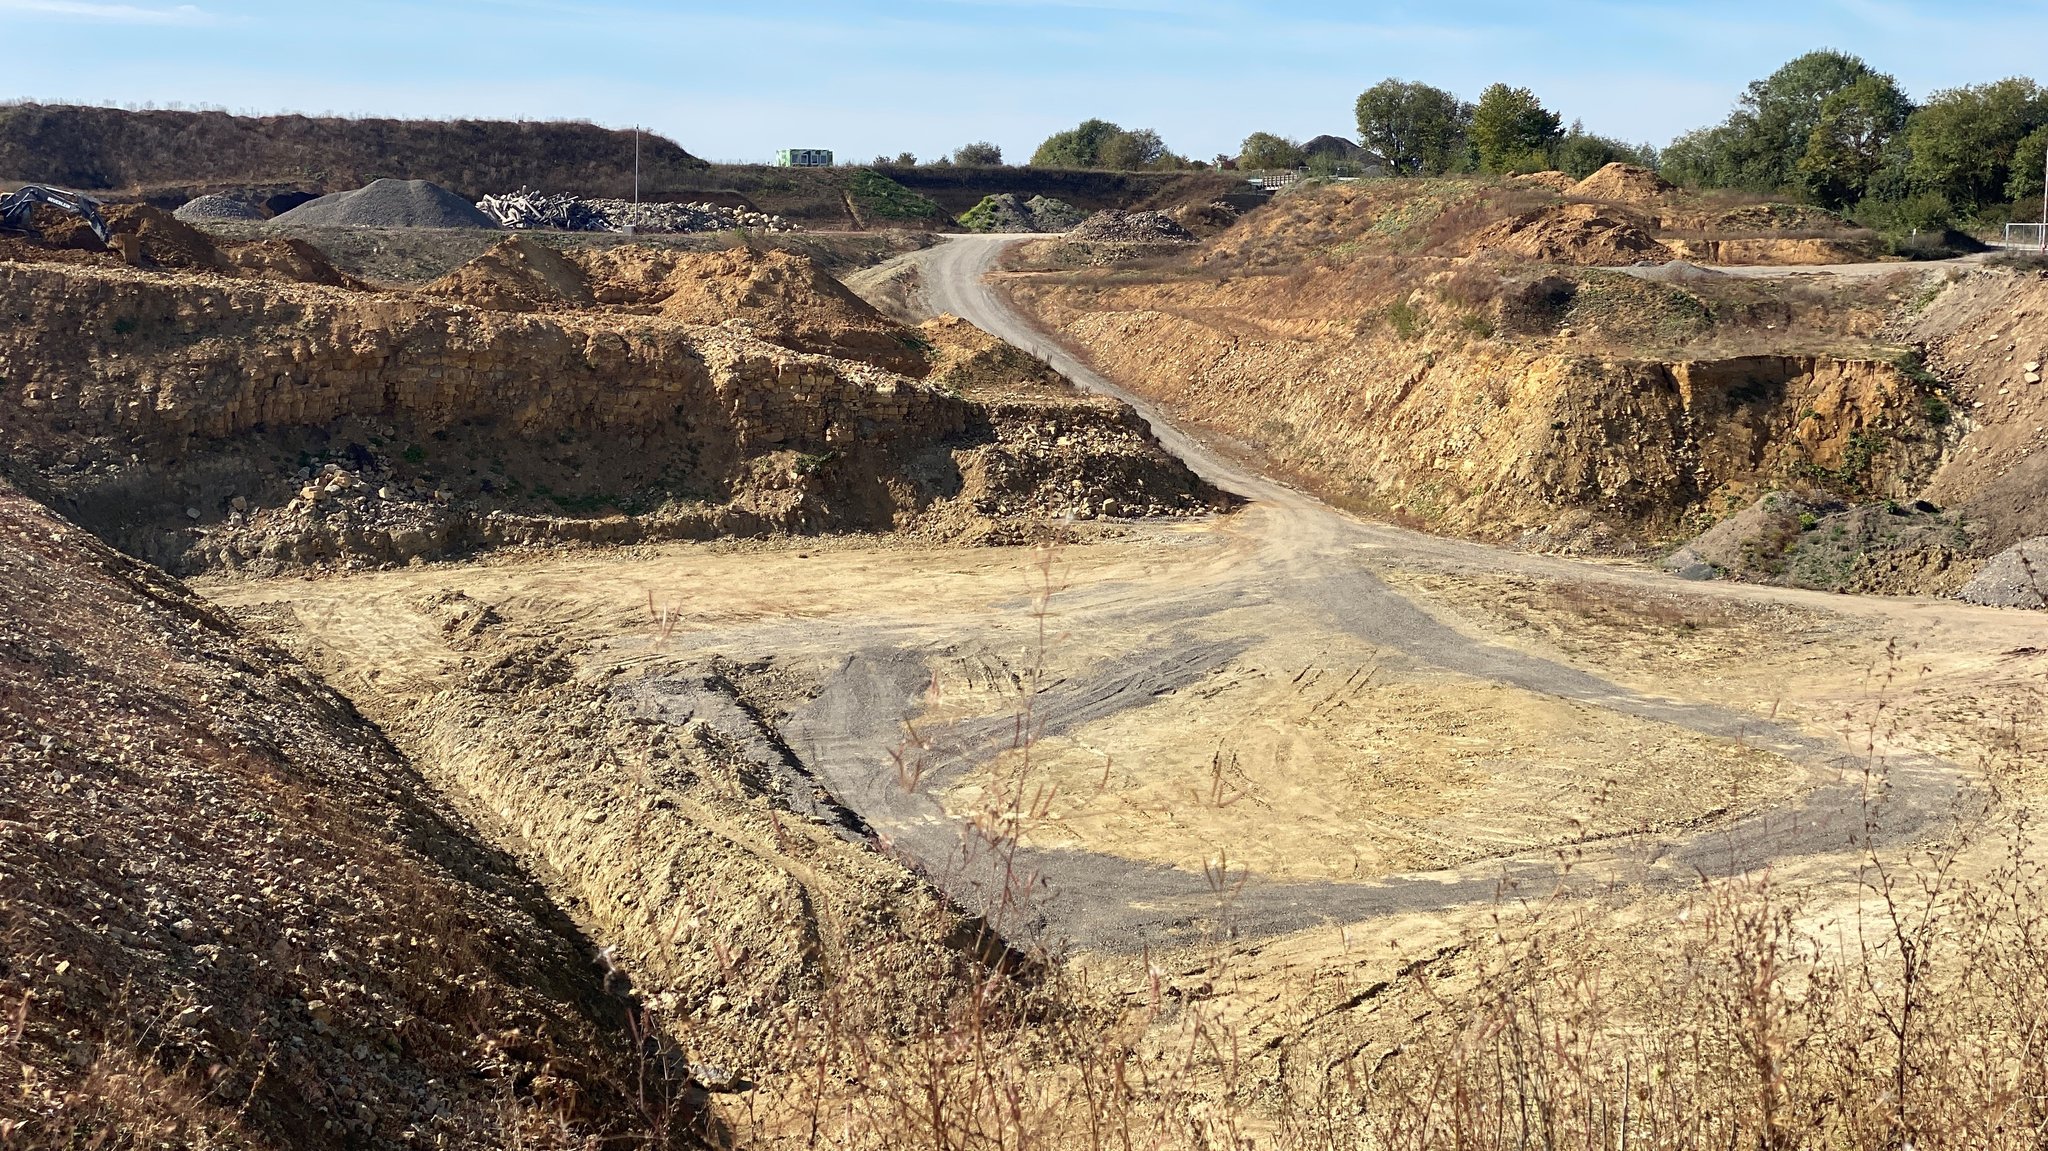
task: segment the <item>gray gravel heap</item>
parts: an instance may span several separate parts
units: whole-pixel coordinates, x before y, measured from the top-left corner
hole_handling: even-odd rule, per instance
[[[1112,209],[1096,214],[1068,233],[1069,240],[1120,243],[1186,243],[1195,241],[1195,236],[1164,212],[1128,212]]]
[[[502,196],[486,196],[475,207],[501,227],[518,230],[539,229],[585,232],[620,231],[629,226],[643,233],[691,233],[732,230],[741,228],[777,232],[793,231],[795,227],[780,217],[747,210],[704,203],[641,203],[612,199],[586,199],[564,194],[551,195],[528,189]]]
[[[1992,558],[1978,574],[1957,593],[1960,599],[1980,605],[2040,609],[2048,605],[2048,535],[2024,540]]]
[[[495,229],[499,226],[467,200],[430,182],[380,179],[361,189],[321,197],[275,217],[278,224],[311,227]]]
[[[212,194],[201,196],[189,201],[174,211],[172,216],[181,221],[190,223],[210,221],[259,221],[265,219],[263,212],[254,206],[224,195]]]

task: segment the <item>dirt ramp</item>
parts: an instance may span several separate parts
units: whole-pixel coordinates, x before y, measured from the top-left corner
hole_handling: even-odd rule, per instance
[[[255,640],[175,582],[110,550],[12,490],[0,489],[0,636],[0,940],[0,1017],[11,1038],[0,1046],[0,1128],[10,1146],[161,1146],[287,1148],[520,1146],[563,1125],[579,1140],[631,1135],[624,1004],[605,989],[588,945],[514,864],[475,841],[375,728],[297,662]]]

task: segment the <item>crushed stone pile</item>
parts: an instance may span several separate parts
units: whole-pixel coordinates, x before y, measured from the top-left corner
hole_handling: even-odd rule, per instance
[[[547,194],[528,188],[504,196],[486,196],[475,207],[499,227],[518,230],[545,229],[581,232],[614,232],[632,228],[635,232],[679,234],[745,229],[779,232],[795,231],[794,226],[782,217],[748,210],[705,203],[642,203],[613,199],[586,199],[566,194]]]
[[[1677,189],[1653,170],[1616,161],[1605,166],[1570,188],[1567,194],[1574,198],[1636,204],[1656,202]]]
[[[1067,234],[1068,240],[1117,243],[1186,243],[1195,241],[1195,236],[1165,212],[1128,212],[1113,209],[1097,213]]]
[[[1066,232],[1084,222],[1086,214],[1069,203],[1040,195],[1025,200],[1013,192],[988,196],[960,217],[960,223],[971,231],[982,233],[1049,233]]]
[[[1978,605],[2039,609],[2048,607],[2048,535],[2025,540],[1993,557],[1958,593],[1958,598]]]
[[[361,189],[321,197],[275,217],[277,224],[302,227],[492,229],[499,225],[463,197],[427,181],[380,179]]]
[[[1643,223],[1623,213],[1591,204],[1565,204],[1516,216],[1485,229],[1474,240],[1475,250],[1502,252],[1528,259],[1551,263],[1586,266],[1616,266],[1648,260],[1661,264],[1675,259],[1675,253],[1652,236]]]
[[[259,221],[266,218],[261,210],[249,204],[225,195],[212,194],[198,197],[177,208],[172,215],[177,219],[188,223],[210,221]]]

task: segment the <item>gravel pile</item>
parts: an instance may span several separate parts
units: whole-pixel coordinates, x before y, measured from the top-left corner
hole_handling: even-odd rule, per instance
[[[565,194],[550,195],[526,188],[508,195],[485,197],[475,207],[499,226],[513,230],[544,229],[583,232],[620,231],[629,226],[639,233],[696,233],[744,228],[777,232],[793,231],[795,227],[781,217],[705,203],[643,203],[606,199],[588,200]]]
[[[266,218],[261,210],[251,205],[224,195],[203,195],[188,202],[173,212],[175,219],[188,223],[212,221],[260,221]]]
[[[1975,578],[1958,591],[1958,597],[1968,602],[1982,605],[2038,609],[2048,606],[2048,535],[2022,541],[1991,559]]]
[[[1165,212],[1127,212],[1113,209],[1097,213],[1068,233],[1069,240],[1114,243],[1186,243],[1195,241],[1196,237]]]
[[[960,217],[960,222],[971,231],[986,233],[1054,233],[1065,232],[1083,223],[1086,217],[1082,211],[1062,201],[1043,196],[1035,196],[1026,201],[1016,194],[996,194],[988,197]]]
[[[321,197],[275,217],[278,224],[311,227],[494,229],[499,225],[465,199],[430,182],[381,179],[361,189]]]

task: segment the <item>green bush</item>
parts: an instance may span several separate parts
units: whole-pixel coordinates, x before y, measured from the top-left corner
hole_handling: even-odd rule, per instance
[[[1417,338],[1424,325],[1425,319],[1421,312],[1406,300],[1399,300],[1389,305],[1385,311],[1386,318],[1398,336],[1404,340]]]

